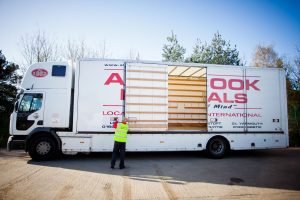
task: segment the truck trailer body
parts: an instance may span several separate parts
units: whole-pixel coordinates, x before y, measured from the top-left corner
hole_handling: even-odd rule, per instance
[[[8,149],[22,148],[29,152],[32,158],[39,160],[53,158],[57,152],[69,153],[84,152],[97,152],[112,151],[114,129],[112,125],[117,118],[120,122],[124,116],[128,118],[129,128],[127,146],[127,151],[194,151],[207,150],[214,157],[221,157],[229,150],[283,148],[288,147],[288,123],[286,89],[286,79],[284,70],[277,68],[262,68],[188,63],[176,63],[122,60],[83,59],[78,61],[76,68],[61,62],[52,62],[38,63],[29,67],[24,77],[21,85],[22,89],[18,96],[14,111],[11,115],[10,126],[10,137],[8,141]]]

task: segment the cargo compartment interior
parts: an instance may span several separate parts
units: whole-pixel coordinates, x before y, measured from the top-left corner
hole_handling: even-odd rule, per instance
[[[196,67],[174,66],[169,66],[168,69],[168,130],[196,130],[203,131],[207,130],[207,101],[206,103],[207,90],[206,83],[207,85],[206,71],[206,67]]]

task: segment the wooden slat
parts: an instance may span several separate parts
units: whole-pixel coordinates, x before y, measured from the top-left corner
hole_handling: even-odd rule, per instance
[[[169,112],[160,112],[156,111],[158,112],[148,111],[126,111],[127,114],[166,114]]]
[[[130,123],[129,125],[129,129],[134,128],[166,128],[169,126],[166,124],[134,124]]]
[[[189,78],[185,79],[178,79],[168,78],[168,81],[177,82],[180,84],[183,82],[191,82],[195,83],[193,82],[198,83],[206,83],[207,82],[206,79],[197,79],[199,80],[195,79],[187,79]]]
[[[195,91],[191,91],[187,89],[186,91],[172,91],[168,90],[168,95],[178,95],[187,96],[187,95],[196,96],[194,95],[199,96],[206,95],[206,92]]]
[[[162,71],[158,71],[144,70],[129,70],[131,69],[127,70],[127,72],[131,72],[146,73],[150,73],[163,74],[167,74],[167,72]]]
[[[198,115],[202,115],[203,113],[203,115],[207,113],[205,112],[200,112],[202,113],[196,112],[170,112],[169,110],[168,114],[180,114],[193,115],[197,114]]]
[[[151,106],[167,106],[167,104],[152,103],[126,103],[126,105],[136,105]]]
[[[183,101],[192,102],[190,101],[197,102],[206,101],[206,97],[175,97],[169,96],[168,100],[170,101],[168,102],[175,101]]]
[[[207,129],[207,127],[168,127],[168,130],[173,131],[178,130],[176,131],[181,130],[189,130],[202,131],[206,131]]]
[[[187,121],[177,120],[168,120],[168,123],[202,123],[206,124],[208,122],[205,120],[187,120],[189,121],[185,120]]]
[[[171,80],[186,81],[193,81],[206,82],[206,78],[189,77],[181,77],[173,76],[169,76],[168,79]]]
[[[191,101],[185,100],[169,100],[169,103],[206,103],[206,101],[199,101],[189,100]]]
[[[208,124],[204,123],[168,123],[168,126],[171,127],[204,127]]]
[[[137,86],[128,86],[125,88],[132,89],[149,89],[162,90],[166,90],[169,88],[163,87],[151,87]]]
[[[206,95],[200,95],[202,94],[196,95],[182,94],[170,94],[167,96],[172,97],[197,97],[206,98]]]
[[[191,120],[207,120],[205,115],[205,118],[168,118],[168,120],[188,120],[186,121]]]
[[[186,91],[201,92],[206,92],[206,89],[189,89],[191,88],[187,89],[188,88],[182,89],[170,89],[169,87],[168,91]]]
[[[178,108],[178,106],[168,106],[168,108]]]
[[[176,90],[179,89],[177,90],[182,90],[186,91],[188,90],[192,90],[192,91],[194,90],[198,91],[196,90],[202,90],[206,91],[206,86],[190,86],[189,84],[188,89],[186,85],[175,85],[169,84],[168,86],[168,90],[174,90],[172,89]]]
[[[184,106],[184,109],[205,109],[208,107],[202,106]]]
[[[177,112],[181,114],[181,113],[185,113],[183,114],[188,113],[186,114],[191,113],[198,113],[200,114],[205,113],[206,115],[206,109],[187,109],[180,107],[178,108],[169,108],[168,110],[170,114],[175,114],[172,112]]]
[[[168,122],[168,120],[128,120],[128,122]]]
[[[184,87],[189,86],[201,86],[202,88],[202,86],[205,87],[206,87],[206,84],[194,84],[184,83],[180,84],[176,83],[168,83],[169,88],[171,86],[179,87],[177,86],[186,86]]]
[[[142,81],[146,81],[161,82],[167,82],[167,80],[165,79],[156,79],[142,78],[128,78],[125,80],[131,80]]]
[[[167,98],[167,96],[163,95],[139,95],[127,94],[126,97],[139,97],[152,98],[152,97],[159,98]]]

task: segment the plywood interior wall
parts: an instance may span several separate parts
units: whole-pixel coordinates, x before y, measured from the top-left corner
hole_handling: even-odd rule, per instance
[[[125,107],[125,115],[129,120],[129,131],[164,131],[168,130],[168,91],[167,87],[168,81],[168,76],[167,67],[163,65],[141,64],[130,64],[126,66],[126,84]]]
[[[206,77],[187,77],[173,76],[169,76],[168,79],[168,130],[207,130],[207,113],[206,102]]]

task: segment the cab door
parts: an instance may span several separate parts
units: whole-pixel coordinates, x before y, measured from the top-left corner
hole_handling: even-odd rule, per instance
[[[13,135],[25,135],[30,133],[34,128],[39,127],[43,127],[44,121],[43,123],[44,115],[44,110],[45,94],[42,92],[34,92],[30,93],[26,93],[24,94],[19,102],[19,104],[16,108],[16,110],[13,115],[14,120],[13,121],[15,122],[13,126]]]

